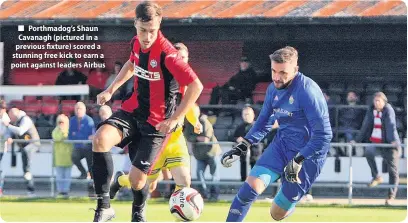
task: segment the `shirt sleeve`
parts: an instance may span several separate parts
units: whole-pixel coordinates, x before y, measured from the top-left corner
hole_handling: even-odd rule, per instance
[[[308,122],[311,129],[311,137],[308,143],[300,150],[300,154],[304,156],[306,159],[311,157],[314,153],[329,145],[332,138],[332,130],[330,124],[328,109],[327,104],[325,101],[323,94],[317,84],[313,82],[305,85],[305,93],[300,94],[301,107],[304,112]]]
[[[166,67],[174,77],[180,85],[185,86],[186,86],[193,82],[197,77],[196,73],[195,73],[189,65],[189,64],[185,63],[180,56],[176,53],[171,53],[165,57],[165,65]]]
[[[135,37],[133,37],[130,43],[131,52],[130,53],[129,60],[133,63],[134,63],[135,57],[133,49],[134,44],[137,39],[136,35]]]
[[[270,132],[275,121],[275,118],[273,114],[272,100],[273,96],[273,89],[272,85],[270,85],[267,90],[265,100],[258,118],[253,126],[249,131],[244,138],[248,140],[251,144],[255,144],[258,143]]]
[[[17,126],[9,125],[8,128],[12,133],[16,135],[21,136],[26,132],[32,127],[33,123],[30,118],[29,119],[26,115],[25,117],[23,117],[21,121],[19,126]]]
[[[186,114],[186,118],[191,125],[196,126],[198,121],[199,121],[199,117],[196,116],[193,109],[189,109],[187,113]]]

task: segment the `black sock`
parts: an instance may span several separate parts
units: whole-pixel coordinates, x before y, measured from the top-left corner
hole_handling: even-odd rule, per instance
[[[112,157],[110,152],[93,152],[93,165],[92,169],[93,173],[95,187],[95,191],[97,196],[98,204],[98,208],[110,208],[110,200],[109,193],[110,183],[113,173],[113,162]]]
[[[132,187],[133,197],[133,206],[132,210],[138,211],[136,210],[141,209],[144,207],[144,203],[146,202],[148,195],[149,190],[149,185],[146,183],[144,187],[140,190],[134,190]]]

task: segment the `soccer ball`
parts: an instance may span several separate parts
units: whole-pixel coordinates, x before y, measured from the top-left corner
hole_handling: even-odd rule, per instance
[[[169,202],[170,211],[173,216],[177,219],[183,221],[191,221],[195,220],[199,218],[202,212],[204,204],[203,199],[199,192],[192,188],[184,188],[174,192],[171,196]]]

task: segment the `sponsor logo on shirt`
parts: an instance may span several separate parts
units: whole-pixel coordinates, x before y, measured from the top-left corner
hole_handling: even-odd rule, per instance
[[[134,75],[144,79],[152,81],[156,81],[160,80],[160,73],[158,72],[153,72],[145,70],[142,68],[136,65],[134,65]]]
[[[287,110],[280,108],[275,108],[273,109],[274,113],[278,113],[288,115],[286,116],[292,117],[293,115],[293,113],[288,111],[289,110]]]

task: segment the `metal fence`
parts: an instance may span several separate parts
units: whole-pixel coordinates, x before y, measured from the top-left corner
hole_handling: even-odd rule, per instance
[[[368,186],[361,184],[353,184],[353,176],[352,151],[353,147],[363,147],[372,146],[384,148],[395,148],[395,146],[388,144],[359,143],[331,143],[331,147],[346,147],[350,163],[349,164],[349,170],[348,183],[316,183],[313,185],[329,188],[348,188],[348,202],[351,206],[353,197],[353,188],[362,188]],[[55,142],[51,139],[33,140],[29,140],[15,139],[12,143],[27,142],[37,142],[53,144]],[[52,176],[45,182],[50,182],[51,186],[50,196],[53,197],[55,196],[55,178],[54,171],[52,171]],[[209,185],[213,184],[222,185],[241,185],[243,182],[225,181],[220,181],[216,182],[205,182]],[[201,144],[205,144],[209,145],[214,144],[218,144],[221,146],[232,146],[237,143],[231,142],[227,142],[220,142],[198,143]],[[66,140],[63,142],[70,143],[92,143],[92,140]],[[394,187],[393,185],[378,185],[377,188],[389,188]],[[25,181],[22,179],[10,179],[9,182],[20,182]],[[160,184],[174,184],[174,181],[161,181]],[[72,182],[89,182],[89,180],[80,180],[72,179]],[[398,185],[398,189],[406,189],[407,185]],[[279,186],[279,183],[270,183],[270,186]],[[200,184],[200,181],[192,181],[192,184]],[[407,144],[402,144],[401,147],[406,148]],[[53,158],[53,149],[51,152]],[[246,169],[250,170],[250,167]],[[53,168],[54,164],[53,166],[49,168]]]

